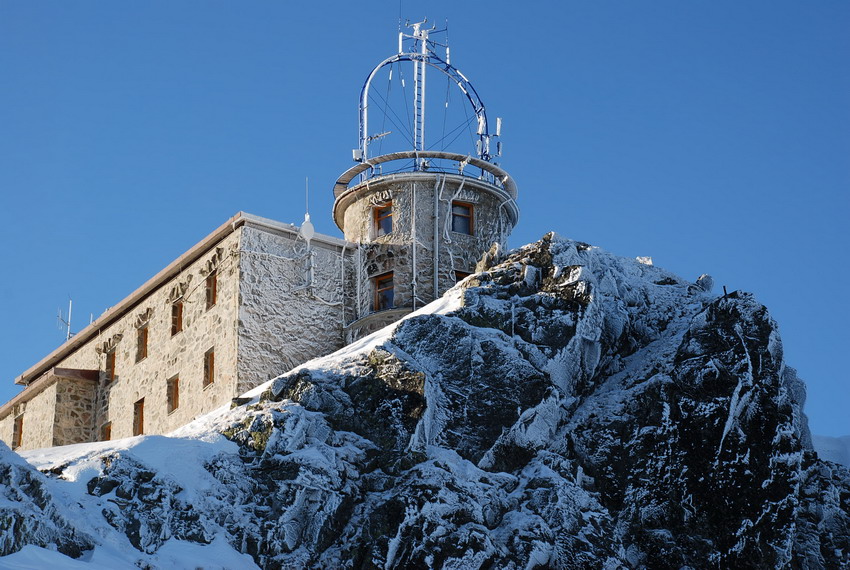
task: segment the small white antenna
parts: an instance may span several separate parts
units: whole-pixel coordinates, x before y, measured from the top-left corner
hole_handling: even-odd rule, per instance
[[[58,311],[57,322],[59,329],[65,328],[66,332],[66,336],[65,341],[69,340],[73,335],[71,331],[72,300],[69,295],[69,303],[68,314],[67,319],[65,319],[60,308]]]

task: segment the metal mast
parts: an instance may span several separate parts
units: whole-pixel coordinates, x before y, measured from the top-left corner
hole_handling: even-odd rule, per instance
[[[414,151],[421,151],[425,149],[425,102],[426,68],[428,57],[428,41],[429,29],[423,29],[422,25],[427,23],[427,19],[421,22],[412,24],[414,43],[414,84]],[[425,159],[417,159],[417,165],[420,169],[424,165]],[[419,48],[418,54],[416,51],[417,44]]]
[[[412,62],[414,69],[413,117],[409,117],[412,123],[412,151],[417,154],[414,164],[414,170],[420,170],[426,167],[426,160],[417,153],[427,152],[425,144],[425,107],[426,70],[429,65],[448,77],[459,89],[471,107],[477,121],[477,139],[473,155],[489,163],[495,158],[490,146],[491,138],[499,136],[500,126],[498,121],[495,135],[490,133],[484,105],[473,86],[465,76],[449,62],[448,45],[437,44],[431,38],[431,32],[437,32],[436,27],[424,28],[427,19],[420,22],[406,25],[414,30],[411,35],[400,31],[398,35],[398,53],[384,60],[375,67],[366,79],[361,90],[359,110],[359,148],[353,150],[353,159],[358,162],[369,162],[372,158],[369,147],[372,141],[377,140],[389,134],[389,132],[373,134],[369,130],[369,122],[370,90],[372,81],[381,69],[402,62]],[[438,45],[446,48],[445,60],[434,49]],[[412,40],[412,46],[404,47],[405,40]]]

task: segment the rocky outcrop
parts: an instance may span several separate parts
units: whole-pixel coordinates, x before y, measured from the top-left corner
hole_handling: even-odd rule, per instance
[[[192,483],[120,453],[101,456],[97,476],[87,482],[92,517],[102,517],[141,554],[152,554],[170,538],[203,544],[222,536],[264,568],[325,567],[358,568],[706,568],[837,568],[850,563],[850,471],[816,457],[803,413],[805,386],[784,362],[777,328],[764,307],[744,292],[712,297],[709,277],[693,284],[655,267],[549,234],[543,240],[485,264],[442,302],[441,309],[412,315],[389,332],[294,370],[270,383],[262,397],[194,425],[194,438],[218,429],[233,447],[204,460],[204,486],[185,496]],[[73,461],[54,470],[59,476],[73,467]]]
[[[5,443],[0,442],[0,556],[18,551],[26,545],[55,548],[60,552],[74,558],[80,557],[84,551],[93,548],[94,544],[90,537],[76,529],[74,524],[61,515],[57,506],[57,502],[45,486],[45,476],[34,469],[8,448]]]

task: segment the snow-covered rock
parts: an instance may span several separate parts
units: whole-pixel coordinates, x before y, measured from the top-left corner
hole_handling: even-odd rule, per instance
[[[690,283],[657,267],[550,234],[502,258],[496,251],[444,298],[337,353],[307,363],[247,395],[243,405],[217,411],[168,437],[142,438],[26,453],[33,466],[14,465],[44,484],[47,510],[57,529],[55,541],[71,557],[96,546],[79,560],[123,559],[138,566],[178,565],[197,566],[188,553],[215,553],[223,564],[240,556],[261,568],[461,568],[784,567],[835,568],[850,564],[850,470],[816,456],[802,410],[806,390],[793,369],[784,364],[777,328],[765,309],[746,293],[712,296],[709,277]],[[19,557],[47,542],[40,536],[25,534],[4,545]],[[5,508],[24,513],[34,509],[24,496],[12,496]]]

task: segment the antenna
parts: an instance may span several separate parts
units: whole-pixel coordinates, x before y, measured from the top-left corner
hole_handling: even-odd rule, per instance
[[[61,309],[58,309],[57,321],[57,325],[60,330],[64,328],[66,332],[66,336],[65,341],[69,340],[73,335],[71,331],[72,300],[69,295],[69,304],[67,320],[63,315]]]

